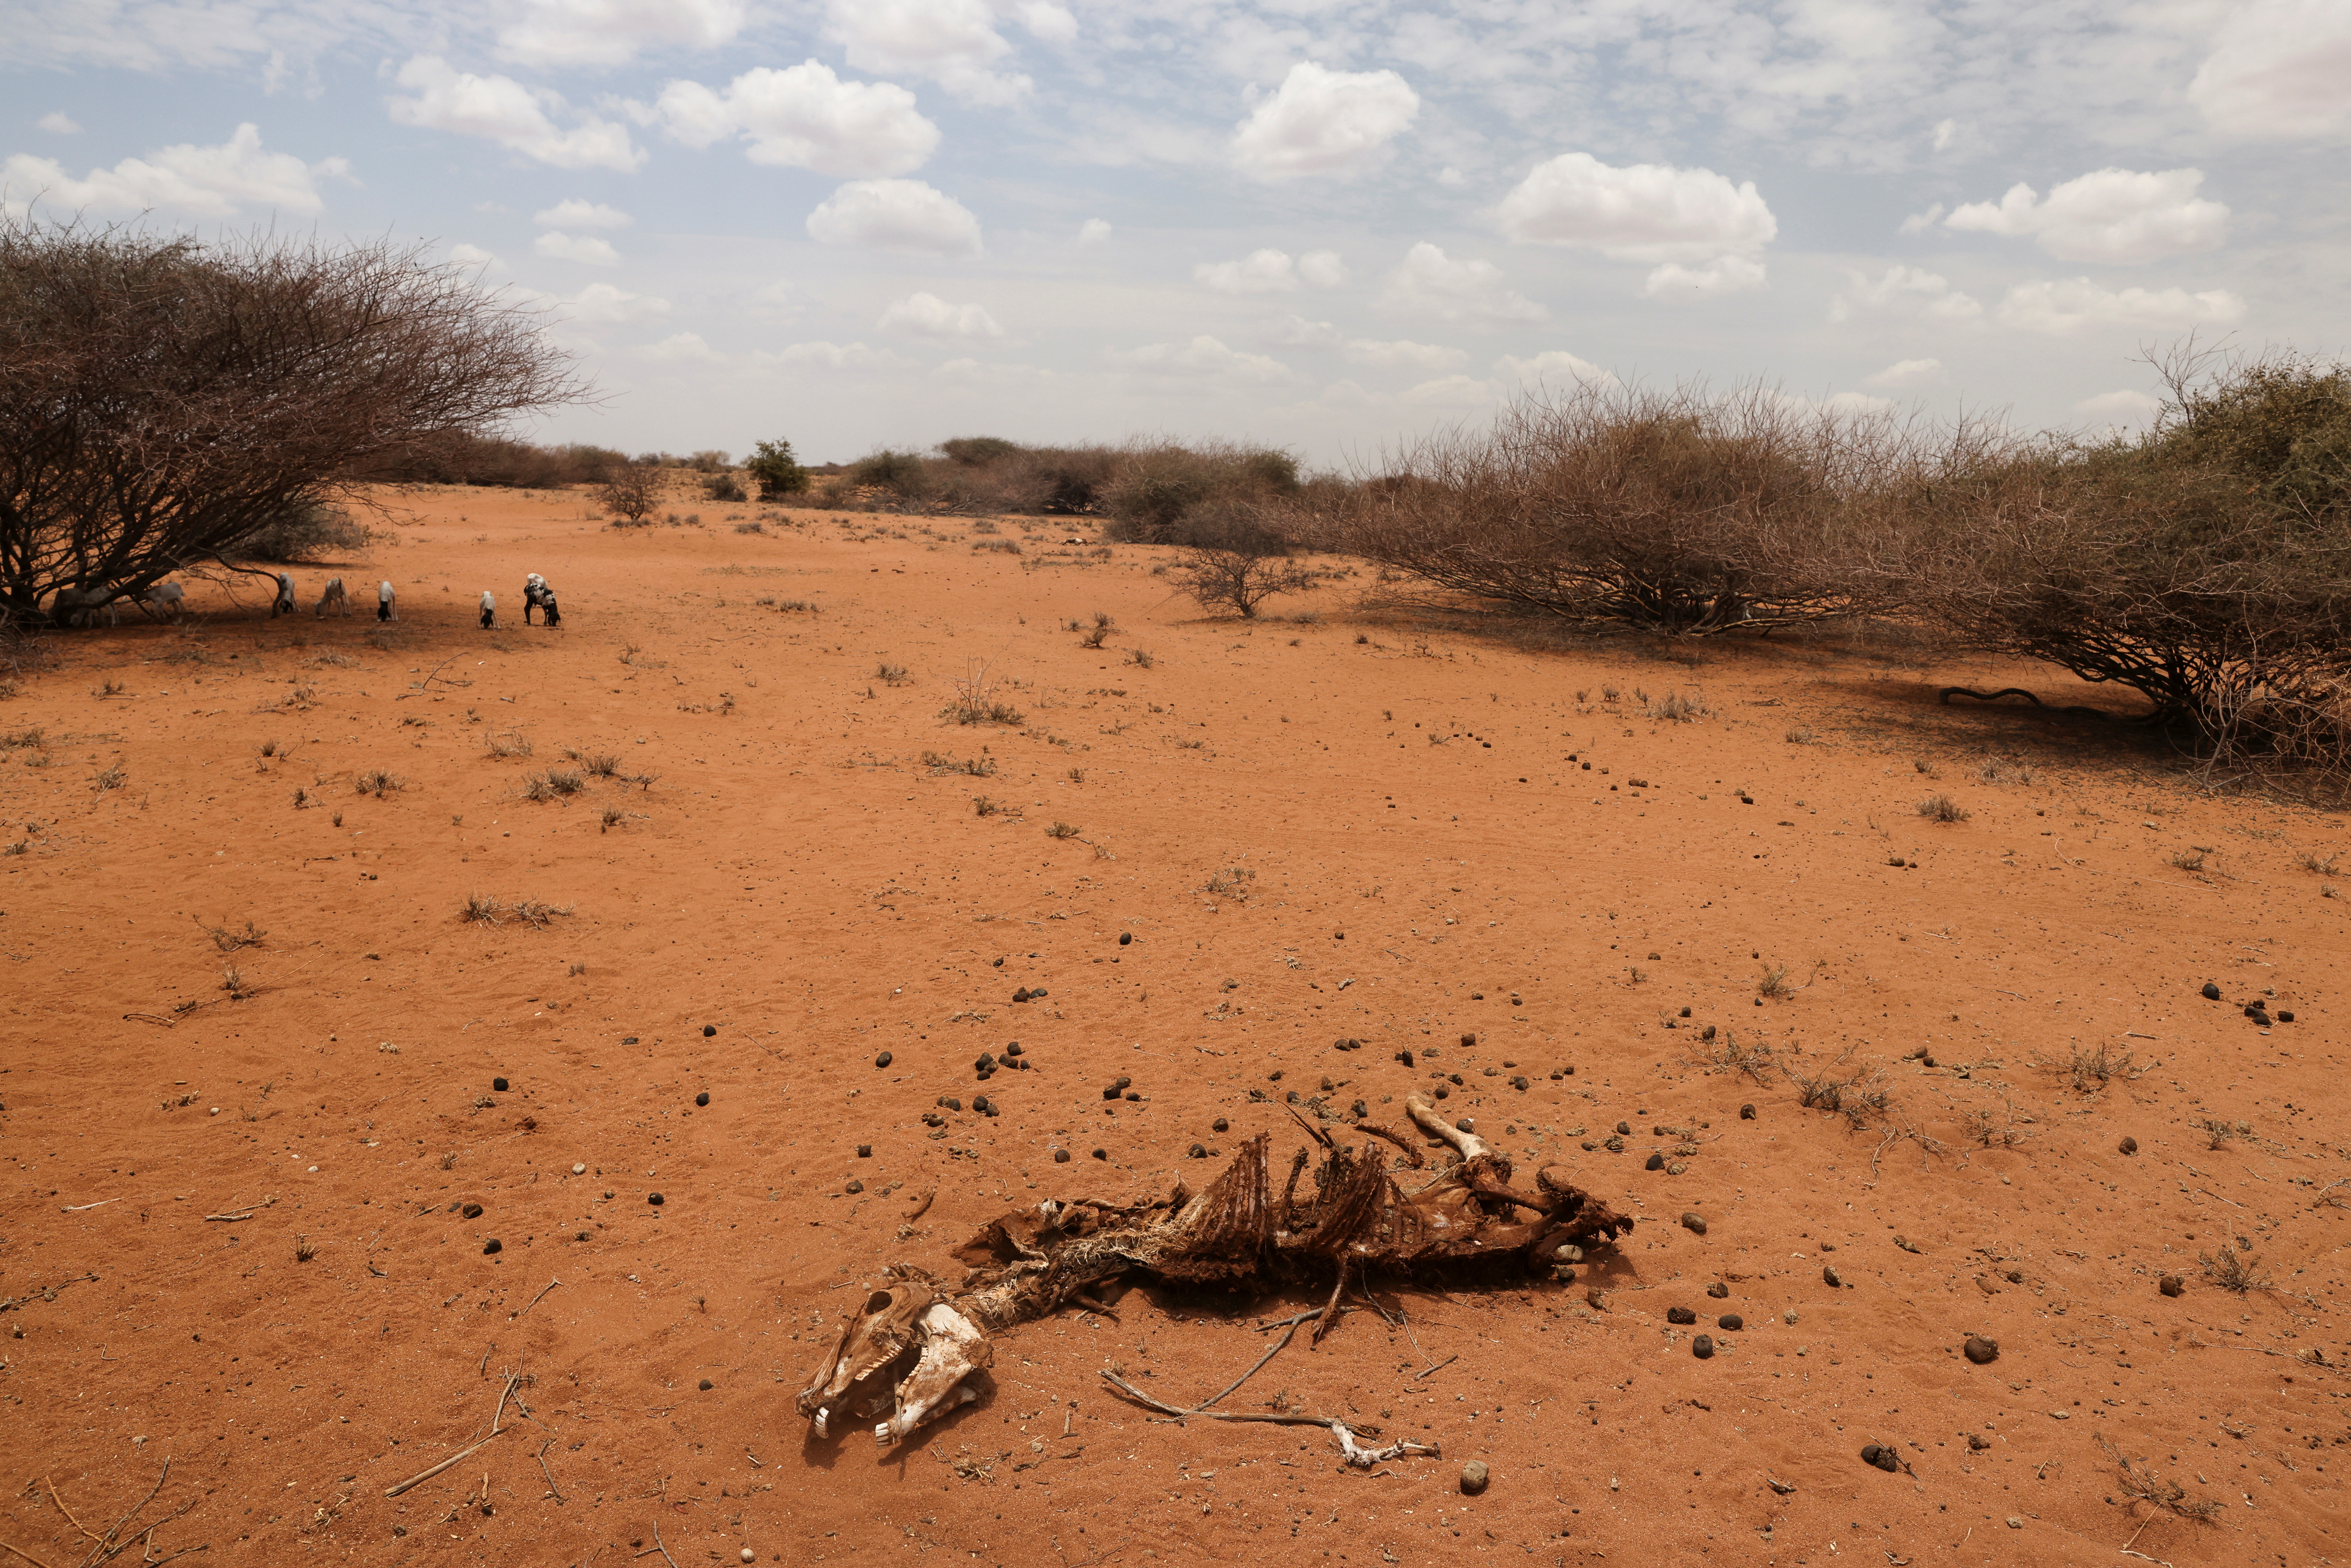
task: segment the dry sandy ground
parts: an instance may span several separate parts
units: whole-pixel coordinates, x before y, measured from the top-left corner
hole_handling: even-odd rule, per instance
[[[0,1061],[0,1542],[52,1568],[81,1562],[157,1480],[150,1560],[208,1543],[210,1563],[762,1562],[1210,1563],[2317,1563],[2351,1547],[2341,1257],[2351,1155],[2335,1074],[2346,904],[2307,864],[2351,855],[2339,818],[2192,790],[2173,763],[2079,720],[1936,706],[1944,681],[2060,687],[2043,672],[1919,667],[1863,651],[1709,649],[1702,663],[1526,646],[1357,610],[1367,571],[1252,623],[1200,618],[1141,550],[1063,548],[1061,527],[1003,528],[850,517],[613,532],[569,497],[421,491],[348,580],[400,585],[402,618],[272,622],[206,591],[191,624],[82,633],[0,709],[5,1059]],[[1578,1281],[1383,1281],[1318,1349],[1299,1339],[1227,1404],[1332,1413],[1444,1452],[1353,1472],[1318,1430],[1156,1420],[1110,1395],[1102,1367],[1189,1404],[1238,1376],[1299,1301],[1135,1292],[1005,1336],[991,1395],[893,1453],[810,1438],[790,1400],[886,1262],[938,1269],[987,1217],[1058,1194],[1136,1200],[1207,1179],[1248,1134],[1298,1146],[1290,1094],[1391,1121],[1432,1072],[1526,1172],[1554,1161],[1643,1220]],[[1861,1127],[1802,1103],[1788,1073],[1878,1071],[1890,1103]],[[929,1110],[974,1096],[973,1058],[1018,1039],[1035,1067],[989,1083],[1000,1116]],[[2125,1494],[2116,1452],[2217,1508],[2198,1523]],[[981,669],[1021,726],[943,723],[956,681]],[[395,1500],[385,1490],[486,1433],[508,1372],[523,1376],[495,1442]],[[524,797],[569,750],[618,762],[568,799]],[[466,923],[471,894],[562,906],[546,925]],[[564,591],[561,630],[518,625],[527,570]],[[2268,1289],[2220,1289],[2199,1260],[2251,1253]],[[2129,1071],[2077,1084],[2065,1064],[2103,1048]],[[1100,610],[1118,629],[1097,652],[1067,627]],[[1972,814],[1938,824],[1916,805],[1941,792]],[[496,631],[474,625],[480,589],[502,595]]]

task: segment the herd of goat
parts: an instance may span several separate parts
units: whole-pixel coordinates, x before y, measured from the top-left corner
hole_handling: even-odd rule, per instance
[[[75,627],[118,624],[120,602],[126,598],[152,619],[174,619],[184,608],[185,588],[178,582],[163,582],[124,591],[111,588],[60,589],[53,600],[51,616],[58,623]],[[559,626],[561,618],[556,592],[540,573],[528,573],[523,590],[526,624],[531,624],[534,611],[542,613],[546,626]],[[329,579],[312,613],[321,619],[331,611],[347,617],[351,613],[350,595],[340,576]],[[271,618],[299,613],[295,580],[290,573],[277,573]],[[396,589],[387,579],[377,585],[378,621],[396,621]],[[479,601],[481,627],[495,626],[496,597],[486,590]]]

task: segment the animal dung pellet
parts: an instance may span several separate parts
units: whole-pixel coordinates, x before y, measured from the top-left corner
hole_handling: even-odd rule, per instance
[[[1833,1288],[1840,1288],[1843,1283],[1837,1270],[1832,1266],[1824,1265],[1822,1273],[1824,1283]]]
[[[878,1069],[885,1069],[891,1064],[893,1058],[891,1051],[884,1051],[876,1055],[873,1065]]]
[[[1207,1158],[1207,1149],[1202,1144],[1195,1143],[1189,1147],[1188,1154],[1190,1157],[1198,1159]]]
[[[1133,937],[1131,933],[1122,933],[1118,939],[1118,944],[1123,946],[1132,944]]]
[[[1976,1364],[1987,1364],[1999,1357],[1999,1347],[1997,1342],[1982,1335],[1972,1335],[1963,1343],[1963,1354],[1970,1362]]]
[[[2164,1275],[2158,1280],[2158,1289],[2160,1293],[2168,1298],[2179,1297],[2184,1289],[2184,1279],[2177,1275]]]
[[[1708,1285],[1707,1293],[1710,1299],[1726,1299],[1729,1294],[1728,1285],[1720,1281]]]
[[[2217,984],[2209,981],[2201,987],[2200,994],[2206,1000],[2220,1000],[2222,993]]]
[[[1464,1033],[1460,1038],[1460,1045],[1466,1049],[1474,1048],[1477,1043],[1477,1036],[1473,1033]]]
[[[1756,1107],[1750,1103],[1741,1104],[1740,1111],[1740,1117],[1743,1120],[1756,1120]]]
[[[1212,1121],[1212,1130],[1218,1133],[1223,1133],[1229,1130],[1228,1119],[1220,1116]]]
[[[1464,1117],[1456,1123],[1457,1129],[1465,1133],[1474,1132],[1474,1118],[1468,1118]]]
[[[2290,1023],[2294,1021],[2295,1016],[2291,1009],[2281,1009],[2275,1016],[2278,1022]]]
[[[1715,1343],[1711,1336],[1700,1333],[1692,1340],[1692,1354],[1698,1359],[1710,1359],[1715,1353]]]
[[[579,1176],[586,1174],[587,1168],[584,1163],[575,1163],[572,1168],[572,1175]]]
[[[1629,1135],[1633,1130],[1631,1124],[1627,1122],[1619,1121],[1614,1130],[1618,1135]]]
[[[872,1155],[872,1145],[868,1144],[862,1144],[856,1146],[857,1156],[861,1158],[870,1158]]]
[[[1098,1147],[1091,1151],[1091,1156],[1098,1160],[1107,1160],[1107,1150]]]
[[[1708,1231],[1708,1223],[1704,1218],[1693,1211],[1686,1211],[1680,1218],[1680,1224],[1694,1234],[1703,1237]]]
[[[480,1217],[484,1211],[483,1205],[474,1202],[470,1202],[464,1205],[461,1210],[462,1217],[469,1219]]]
[[[1064,1148],[1056,1148],[1053,1153],[1054,1162],[1058,1164],[1068,1163],[1071,1158],[1070,1152]]]
[[[714,1385],[711,1380],[706,1378],[699,1380],[698,1388],[702,1391],[711,1391]]]
[[[1514,1089],[1520,1092],[1526,1091],[1530,1086],[1530,1080],[1525,1075],[1514,1075],[1510,1081]]]
[[[845,1185],[844,1190],[848,1193],[852,1194],[862,1193],[864,1189],[862,1180],[852,1177]]]
[[[1011,998],[1012,1002],[1018,1004],[1027,1003],[1030,999],[1031,994],[1028,988],[1024,987],[1016,990]]]
[[[1899,1466],[1898,1456],[1892,1450],[1876,1443],[1869,1443],[1861,1449],[1861,1457],[1864,1462],[1889,1473],[1896,1471]]]
[[[716,1027],[713,1025],[705,1024],[703,1029],[703,1034],[705,1038],[714,1037],[717,1031]]]
[[[709,1096],[707,1092],[697,1092],[695,1102],[697,1107],[706,1107],[709,1103]]]
[[[1667,1309],[1667,1317],[1668,1323],[1678,1325],[1690,1325],[1696,1322],[1696,1314],[1694,1310],[1686,1307],[1675,1306]]]
[[[1395,1054],[1395,1060],[1408,1069],[1414,1065],[1414,1052],[1407,1049],[1399,1051]]]
[[[1343,930],[1337,930],[1332,933],[1332,939],[1337,940],[1343,940],[1345,936]]]
[[[486,1240],[484,1245],[482,1252],[486,1255],[496,1255],[502,1251],[502,1242],[498,1239],[494,1238]]]
[[[1366,1101],[1359,1098],[1353,1102],[1351,1107],[1351,1113],[1359,1121],[1368,1116],[1368,1108]]]
[[[1473,1460],[1464,1465],[1459,1477],[1459,1487],[1462,1493],[1470,1496],[1480,1495],[1489,1485],[1489,1469],[1484,1462]]]
[[[1727,1332],[1738,1332],[1743,1329],[1743,1318],[1740,1313],[1722,1314],[1717,1319],[1719,1328]]]
[[[1008,1043],[1004,1052],[1005,1056],[1008,1058],[1019,1058],[1023,1053],[1023,1047],[1019,1041],[1016,1040]]]
[[[508,1092],[508,1080],[504,1077],[496,1077],[493,1081],[492,1088],[494,1092]]]
[[[955,1112],[962,1112],[963,1106],[960,1098],[950,1096],[943,1096],[935,1103],[938,1106]]]
[[[647,1203],[653,1207],[661,1207],[664,1202],[664,1194],[653,1192],[647,1195]]]
[[[1663,1170],[1666,1163],[1662,1154],[1653,1152],[1645,1163],[1645,1169],[1652,1172]]]
[[[2120,1141],[2117,1146],[2120,1153],[2126,1155],[2133,1155],[2137,1154],[2138,1147],[2136,1138],[2126,1134]]]

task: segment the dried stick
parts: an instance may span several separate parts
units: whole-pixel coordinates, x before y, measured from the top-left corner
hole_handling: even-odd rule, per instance
[[[419,1474],[387,1490],[384,1495],[388,1498],[396,1497],[426,1480],[432,1479],[468,1458],[499,1435],[502,1429],[499,1424],[505,1401],[518,1379],[509,1374],[494,1415],[492,1428],[488,1435],[464,1449],[448,1457]]]
[[[33,1563],[36,1568],[49,1568],[48,1564],[7,1542],[0,1540],[0,1549],[10,1552],[28,1563]]]
[[[548,1293],[561,1282],[559,1279],[551,1279],[548,1286],[544,1287],[520,1312],[516,1314],[517,1318],[530,1310]]]
[[[93,1563],[108,1560],[116,1555],[120,1549],[114,1547],[115,1539],[125,1525],[147,1506],[159,1492],[168,1478],[172,1460],[166,1458],[156,1482],[148,1494],[119,1519],[99,1542],[99,1546],[86,1562]]]
[[[1187,1411],[1158,1401],[1105,1369],[1099,1375],[1122,1392],[1144,1405],[1180,1419],[1187,1416],[1227,1421],[1321,1427],[1332,1432],[1340,1441],[1346,1462],[1362,1469],[1392,1458],[1414,1455],[1435,1457],[1439,1454],[1438,1447],[1400,1442],[1380,1449],[1364,1449],[1356,1444],[1353,1431],[1336,1417],[1303,1415],[1234,1413],[1201,1409]]]
[[[542,1470],[548,1480],[550,1491],[559,1502],[566,1501],[544,1460],[544,1453],[557,1439],[550,1437],[535,1456],[541,1467]]]
[[[653,1529],[657,1546],[664,1559],[671,1568],[676,1568],[674,1558],[667,1552],[665,1545],[662,1542],[656,1521]]]
[[[1193,1407],[1192,1413],[1205,1413],[1207,1409],[1238,1388],[1285,1348],[1293,1336],[1301,1319],[1318,1314],[1301,1314],[1301,1318],[1291,1319],[1280,1340],[1273,1344],[1259,1360],[1225,1389]]]
[[[55,1486],[53,1479],[46,1476],[42,1479],[48,1488],[53,1502],[88,1540],[97,1541],[100,1538],[82,1525],[63,1502]]]

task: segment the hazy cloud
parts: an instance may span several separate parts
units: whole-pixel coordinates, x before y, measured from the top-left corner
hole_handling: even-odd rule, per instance
[[[1110,363],[1122,369],[1156,376],[1265,384],[1291,381],[1291,373],[1286,366],[1269,357],[1235,350],[1212,336],[1201,335],[1182,343],[1169,342],[1155,343],[1130,350],[1111,350],[1104,355]]]
[[[619,266],[620,255],[608,241],[597,236],[574,236],[559,230],[551,230],[538,236],[534,246],[534,252],[540,256],[592,266],[608,267]]]
[[[880,329],[938,341],[1001,338],[1005,333],[987,310],[977,303],[955,305],[929,292],[917,292],[887,307],[877,323]]]
[[[2242,318],[2246,305],[2237,295],[2224,289],[2193,292],[2176,287],[2109,289],[2085,277],[2032,282],[2013,287],[2001,302],[1998,317],[2004,325],[2060,336],[2104,327],[2126,327],[2141,330],[2177,331],[2198,326],[2231,325]]]
[[[2263,140],[2341,140],[2351,128],[2351,8],[2337,0],[2257,0],[2233,7],[2215,37],[2214,47],[2188,86],[2188,97],[2214,128],[2238,136]]]
[[[1231,146],[1234,157],[1243,170],[1268,179],[1353,172],[1371,165],[1393,138],[1409,127],[1419,111],[1420,99],[1400,75],[1389,70],[1363,73],[1334,72],[1311,61],[1293,65],[1275,93],[1261,102],[1236,130]]]
[[[1435,244],[1422,242],[1411,247],[1401,265],[1388,276],[1381,303],[1390,310],[1485,325],[1546,320],[1550,312],[1506,286],[1499,268],[1484,260],[1454,260]]]
[[[522,19],[499,31],[499,51],[505,57],[535,65],[617,65],[630,60],[643,48],[656,47],[709,48],[732,41],[743,24],[745,8],[740,0],[527,0]]]
[[[529,89],[510,78],[458,72],[437,56],[417,56],[402,68],[395,80],[416,96],[389,99],[390,115],[396,123],[486,139],[541,162],[562,168],[604,167],[632,172],[646,156],[634,146],[624,126],[588,116],[569,131],[558,131],[549,115],[562,109],[565,101],[556,93]]]

